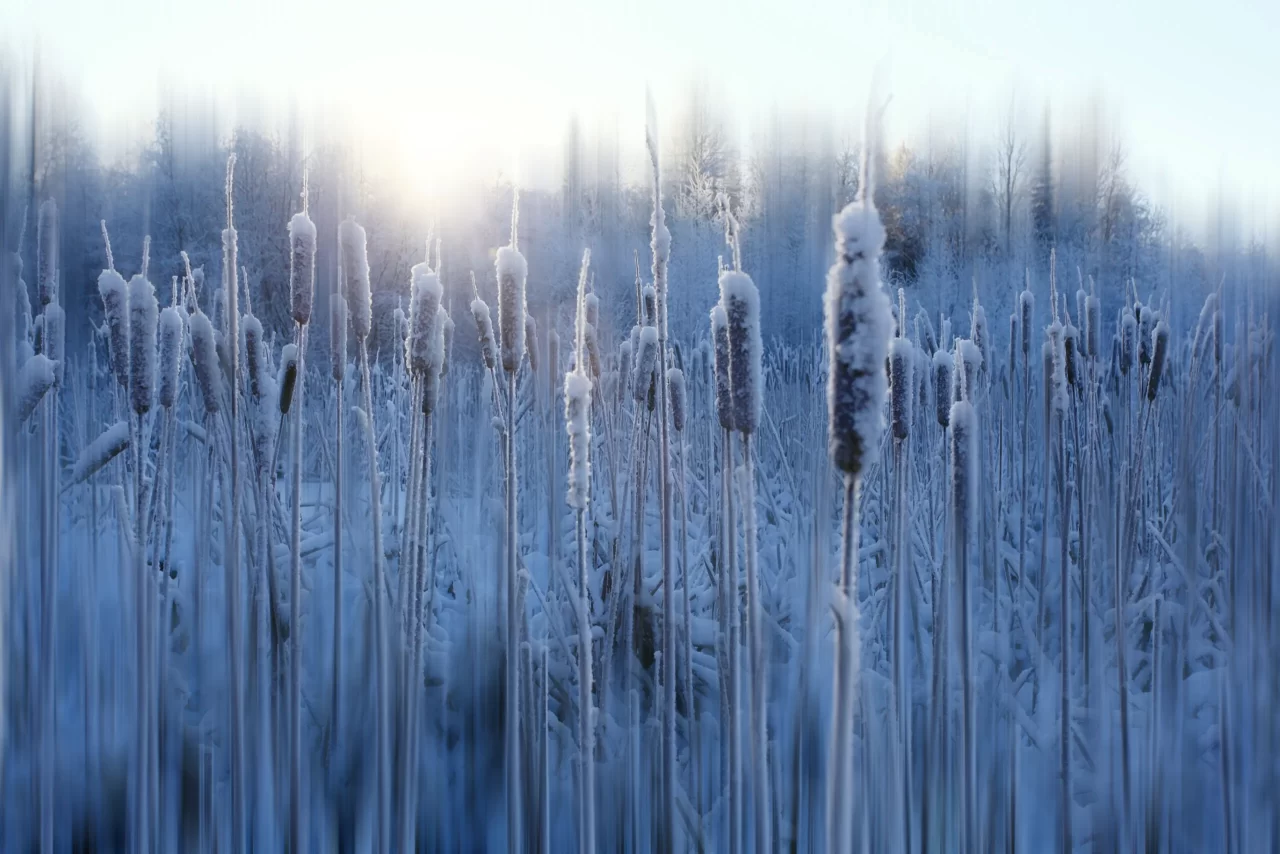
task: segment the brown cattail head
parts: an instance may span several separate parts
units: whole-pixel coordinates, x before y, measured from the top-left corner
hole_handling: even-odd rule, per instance
[[[672,424],[675,431],[679,433],[684,430],[686,415],[686,390],[684,372],[679,368],[673,367],[667,370],[667,381],[670,398]]]
[[[1029,358],[1030,352],[1032,328],[1032,320],[1035,302],[1034,294],[1030,291],[1029,286],[1021,292],[1019,300],[1020,315],[1021,347],[1024,358]]]
[[[530,370],[536,374],[539,366],[538,345],[536,322],[532,314],[525,313],[525,335],[526,353],[528,360]]]
[[[297,378],[297,346],[290,342],[282,350],[277,382],[279,393],[279,410],[281,414],[287,415],[290,409]]]
[[[711,312],[711,333],[714,344],[714,365],[717,416],[722,428],[726,430],[734,430],[734,413],[729,371],[730,357],[727,316],[722,303],[716,303]]]
[[[1147,401],[1155,401],[1163,373],[1167,366],[1170,335],[1169,325],[1162,319],[1158,319],[1153,330],[1151,348],[1152,356],[1147,388]]]
[[[1069,388],[1079,389],[1081,385],[1080,369],[1077,363],[1079,349],[1079,333],[1077,328],[1073,325],[1068,317],[1067,324],[1064,330],[1064,349],[1066,380]]]
[[[333,379],[340,383],[344,379],[347,356],[348,312],[346,299],[342,293],[336,292],[331,295],[330,302],[330,341],[331,371]]]
[[[304,211],[292,216],[289,225],[290,249],[290,291],[291,311],[294,321],[302,326],[308,324],[311,317],[314,297],[314,285],[316,242],[317,234],[315,224]]]
[[[894,337],[889,344],[889,373],[891,428],[894,439],[903,440],[908,437],[911,419],[911,408],[914,382],[913,371],[915,359],[914,350],[909,340],[903,337]]]
[[[58,300],[58,213],[57,206],[53,199],[48,199],[41,204],[38,212],[37,251],[37,295],[42,306],[46,306]]]
[[[747,274],[737,271],[727,271],[720,275],[720,292],[727,319],[729,354],[729,375],[734,411],[733,419],[736,428],[745,434],[754,433],[758,426],[762,409],[763,388],[759,293],[751,278]]]
[[[170,305],[160,312],[159,323],[159,400],[162,407],[169,409],[175,405],[178,393],[183,327],[182,315],[176,306]]]
[[[129,354],[130,376],[130,403],[135,413],[143,414],[150,410],[154,396],[156,380],[158,306],[154,286],[141,275],[134,275],[129,284],[130,341]]]
[[[945,429],[949,424],[952,399],[953,371],[953,360],[950,354],[945,349],[939,348],[935,353],[932,360],[936,416],[939,425]]]

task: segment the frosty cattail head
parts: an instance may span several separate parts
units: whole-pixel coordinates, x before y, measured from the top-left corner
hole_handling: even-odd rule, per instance
[[[717,416],[722,428],[728,430],[734,429],[734,413],[729,371],[730,353],[727,316],[722,303],[716,303],[711,312],[711,332],[714,345],[714,366]]]
[[[525,340],[526,354],[528,359],[530,370],[535,373],[538,371],[539,360],[538,355],[538,341],[536,327],[536,322],[532,314],[525,314]]]
[[[435,326],[443,292],[438,275],[424,263],[418,263],[411,269],[411,290],[409,332],[406,342],[406,362],[412,375],[420,377],[426,372],[436,332]]]
[[[277,379],[277,383],[279,394],[279,410],[281,414],[288,414],[291,404],[297,379],[298,357],[298,350],[295,344],[289,343],[282,350]]]
[[[18,373],[16,401],[18,422],[21,423],[29,418],[56,380],[56,364],[44,354],[37,354],[29,357]]]
[[[652,383],[658,359],[658,334],[656,326],[645,326],[640,331],[637,355],[635,359],[635,371],[632,379],[633,399],[637,402],[645,402]]]
[[[139,414],[146,413],[151,407],[154,396],[156,376],[158,305],[153,285],[141,275],[135,275],[129,283],[130,373],[130,400],[133,410]]]
[[[129,385],[129,364],[130,330],[129,291],[128,286],[122,276],[114,270],[104,270],[99,277],[99,292],[103,303],[105,318],[108,329],[108,348],[110,353],[114,375],[121,386],[127,389]]]
[[[1162,318],[1156,322],[1152,335],[1153,339],[1151,347],[1152,357],[1147,389],[1147,401],[1155,401],[1163,373],[1167,365],[1170,334],[1170,329],[1168,325]]]
[[[914,381],[913,373],[915,358],[914,349],[908,339],[901,337],[892,338],[889,344],[889,372],[891,427],[893,437],[898,440],[906,439],[909,433]]]
[[[182,315],[176,307],[171,305],[160,312],[159,321],[159,400],[162,407],[168,409],[174,406],[177,400],[181,359],[183,324]]]
[[[71,471],[69,483],[74,484],[82,482],[103,468],[113,459],[125,450],[129,444],[129,426],[127,421],[121,420],[110,426],[84,448]]]
[[[1193,356],[1197,359],[1202,357],[1214,331],[1214,316],[1218,308],[1218,302],[1217,291],[1208,293],[1197,321],[1193,349]]]
[[[684,372],[679,368],[673,367],[667,370],[667,381],[670,398],[672,425],[676,432],[683,432],[686,416],[686,390]]]
[[[1066,378],[1067,383],[1070,388],[1079,388],[1081,384],[1080,369],[1077,363],[1079,351],[1079,332],[1069,318],[1064,331],[1064,354]]]
[[[317,234],[315,225],[306,212],[299,212],[292,217],[288,225],[290,240],[290,296],[292,316],[296,323],[304,325],[309,323],[313,308],[316,243]]]
[[[733,418],[736,429],[748,434],[756,432],[761,414],[763,393],[762,358],[763,352],[760,328],[759,291],[747,274],[737,271],[725,271],[719,279],[721,300],[727,319],[729,354],[729,377],[734,410]]]
[[[1152,357],[1151,345],[1154,327],[1159,318],[1157,310],[1140,304],[1137,306],[1138,338],[1138,354],[1139,362],[1144,365],[1149,365]]]
[[[957,384],[957,394],[955,399],[974,400],[979,388],[978,384],[983,364],[983,356],[976,344],[971,339],[958,339],[955,345],[957,368],[962,370],[958,371],[956,376]]]
[[[643,287],[641,294],[643,296],[641,301],[643,314],[640,322],[644,325],[656,325],[657,320],[656,315],[656,289],[651,285],[647,285]]]
[[[498,282],[498,308],[502,365],[505,372],[512,373],[518,369],[525,350],[525,289],[527,274],[527,264],[523,255],[512,245],[499,248],[495,262]]]
[[[1086,324],[1086,306],[1088,294],[1084,289],[1082,282],[1075,295],[1076,301],[1076,312],[1075,317],[1082,325]],[[1082,342],[1081,354],[1084,354]],[[1083,334],[1081,337],[1083,343]]]
[[[1032,328],[1032,317],[1034,312],[1035,298],[1029,288],[1022,291],[1019,298],[1021,342],[1021,347],[1024,358],[1029,358]]]
[[[264,335],[260,321],[253,314],[245,314],[241,320],[241,345],[244,354],[245,386],[251,398],[256,401],[264,395],[267,370]]]
[[[878,258],[886,234],[870,198],[850,203],[832,219],[836,238],[836,261],[828,273],[824,304],[827,348],[831,360],[828,381],[829,429],[829,450],[834,465],[847,474],[857,476],[878,449],[883,423],[882,411],[887,383],[883,368],[892,324],[889,302],[879,283]]]
[[[189,319],[193,367],[207,413],[215,413],[219,411],[223,376],[219,360],[213,327],[208,317],[198,309]]]
[[[27,287],[20,274],[21,270],[21,261],[15,252],[12,257],[15,261],[17,270],[13,277],[16,284],[16,296],[14,338],[16,345],[16,366],[21,366],[34,352],[31,346],[33,320]]]
[[[45,306],[43,314],[43,351],[55,364],[55,385],[61,385],[64,373],[65,349],[65,312],[57,302],[51,302]]]
[[[1060,414],[1066,410],[1067,398],[1067,381],[1065,347],[1064,341],[1065,331],[1060,321],[1056,319],[1046,328],[1046,354],[1050,359],[1051,370],[1049,375],[1052,407]]]
[[[953,371],[954,363],[952,357],[946,350],[939,348],[933,356],[933,380],[937,421],[941,427],[945,428],[949,425],[953,388]]]
[[[339,225],[339,248],[344,289],[353,329],[358,339],[366,341],[372,329],[372,303],[366,233],[365,229],[350,216]]]
[[[1101,351],[1100,345],[1101,327],[1101,308],[1100,301],[1095,295],[1091,294],[1085,298],[1084,329],[1085,351],[1090,360],[1097,360]]]
[[[471,317],[476,323],[476,332],[480,337],[480,356],[484,361],[485,369],[492,371],[498,362],[498,346],[493,337],[493,321],[489,314],[489,303],[477,297],[471,301]]]
[[[970,339],[977,348],[981,358],[981,365],[985,368],[990,362],[990,339],[985,311],[976,300],[972,311]]]
[[[1216,365],[1221,365],[1223,358],[1223,349],[1224,345],[1223,334],[1223,313],[1220,306],[1214,313],[1213,322],[1213,330],[1214,360]]]
[[[442,305],[439,313],[443,354],[440,371],[442,377],[448,374],[449,364],[451,357],[453,337],[455,325],[451,317]]]
[[[577,510],[586,510],[589,499],[590,464],[589,456],[590,438],[590,404],[592,382],[580,368],[565,375],[564,389],[566,428],[569,441],[568,485],[566,498],[568,505]]]
[[[976,496],[977,434],[976,413],[970,401],[962,400],[951,405],[950,417],[951,461],[950,484],[956,532],[967,535],[972,532],[977,506]]]
[[[41,204],[38,214],[37,253],[37,295],[42,306],[46,306],[57,300],[58,288],[58,213],[56,204],[51,198]]]
[[[1121,347],[1120,356],[1120,369],[1123,375],[1127,375],[1133,364],[1136,353],[1136,346],[1138,331],[1138,326],[1134,315],[1126,309],[1122,317],[1119,334]]]
[[[339,383],[343,380],[345,373],[347,349],[348,314],[346,299],[342,293],[334,292],[330,298],[330,343],[331,371],[333,379]]]
[[[598,296],[594,293],[587,293],[584,298],[584,302],[586,315],[586,322],[594,327],[599,327],[599,314],[600,302]]]

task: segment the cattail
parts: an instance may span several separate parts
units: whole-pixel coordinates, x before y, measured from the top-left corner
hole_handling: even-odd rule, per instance
[[[906,439],[909,433],[913,385],[914,349],[908,339],[901,337],[894,337],[889,343],[889,370],[890,404],[892,436],[899,440]]]
[[[987,320],[984,308],[975,300],[971,321],[971,333],[970,338],[980,354],[981,364],[984,367],[989,364],[989,343],[990,345]]]
[[[32,353],[27,351],[30,347],[32,322],[32,310],[27,286],[22,277],[23,263],[19,254],[15,252],[10,254],[11,279],[16,282],[15,295],[15,324],[14,333],[18,357],[15,364],[22,365]]]
[[[43,341],[42,350],[55,364],[55,385],[61,385],[64,373],[65,345],[65,312],[57,302],[51,302],[45,306],[43,314]]]
[[[1138,352],[1139,362],[1144,365],[1149,365],[1152,357],[1151,348],[1153,330],[1158,319],[1158,313],[1152,308],[1139,303],[1136,307],[1138,330]]]
[[[1075,318],[1079,320],[1082,325],[1087,324],[1086,315],[1086,307],[1088,295],[1083,286],[1083,281],[1076,293],[1076,313]],[[1080,354],[1084,355],[1084,350],[1082,349]],[[1083,336],[1081,336],[1082,343],[1083,345]]]
[[[430,415],[434,410],[442,377],[446,369],[447,355],[445,333],[448,316],[446,309],[441,304],[437,309],[437,318],[433,327],[432,346],[429,348],[424,383],[423,414]]]
[[[477,328],[482,358],[487,370],[491,371],[495,369],[497,354],[497,348],[494,336],[489,306],[477,296],[469,305]]]
[[[114,270],[104,270],[99,277],[98,284],[108,330],[108,348],[111,356],[113,373],[121,386],[127,389],[129,385],[130,318],[129,309],[129,287],[121,275]]]
[[[1152,357],[1147,389],[1147,401],[1155,401],[1161,379],[1167,362],[1170,333],[1169,325],[1162,319],[1158,319],[1153,332],[1153,339],[1151,347]]]
[[[1051,398],[1054,409],[1060,413],[1065,411],[1067,404],[1067,384],[1066,361],[1064,341],[1065,332],[1061,322],[1055,318],[1046,330],[1047,338],[1044,354],[1052,361],[1049,376],[1051,383]]]
[[[280,363],[277,378],[279,410],[282,415],[287,415],[290,409],[297,378],[298,364],[298,349],[296,344],[290,343],[282,348]]]
[[[676,432],[682,432],[685,424],[686,410],[686,390],[684,372],[679,368],[673,367],[667,370],[667,381],[670,398],[672,425]]]
[[[734,429],[734,411],[729,372],[730,356],[727,315],[722,304],[718,302],[711,311],[711,328],[714,345],[714,367],[716,391],[716,404],[718,419],[723,429],[730,430]]]
[[[1017,360],[1017,353],[1020,340],[1019,320],[1019,316],[1017,312],[1012,312],[1009,317],[1009,347],[1007,356],[1009,369],[1012,372]]]
[[[347,344],[348,308],[345,296],[340,292],[331,293],[330,304],[330,348],[332,377],[337,382],[341,383],[345,375]]]
[[[720,294],[727,318],[729,353],[729,376],[733,403],[735,428],[745,433],[753,433],[758,428],[763,398],[762,357],[758,289],[748,275],[739,271],[726,271],[720,277]]]
[[[1034,295],[1029,289],[1029,285],[1022,291],[1019,297],[1021,341],[1021,347],[1024,358],[1029,358],[1032,328],[1032,318],[1035,302]]]
[[[424,262],[414,265],[411,271],[411,293],[409,319],[409,332],[406,342],[406,362],[412,375],[422,377],[427,371],[436,334],[435,326],[443,294],[443,289],[437,274]]]
[[[19,424],[29,418],[56,380],[56,364],[44,354],[36,354],[29,358],[19,372],[17,379],[17,412]]]
[[[1122,347],[1120,333],[1118,332],[1112,336],[1112,346],[1111,357],[1108,372],[1108,381],[1114,393],[1119,393],[1119,381],[1121,374],[1121,353]]]
[[[1193,357],[1197,359],[1202,357],[1210,337],[1213,333],[1214,319],[1218,306],[1217,292],[1213,291],[1207,295],[1198,318],[1192,350]]]
[[[637,402],[644,402],[647,398],[657,364],[658,352],[658,332],[656,326],[646,326],[641,329],[639,340],[639,348],[635,361],[635,370],[633,378],[633,399]]]
[[[955,400],[965,399],[971,401],[975,398],[978,388],[978,380],[983,363],[983,356],[976,344],[971,339],[958,339],[955,346],[958,371],[956,377],[956,391]]]
[[[100,470],[129,446],[130,434],[128,422],[123,419],[107,428],[82,450],[70,474],[69,485],[79,484]]]
[[[619,383],[620,387],[626,384],[631,377],[632,361],[632,340],[624,340],[619,347],[619,357],[618,366]]]
[[[952,505],[957,526],[962,527],[966,533],[971,533],[977,506],[976,497],[977,434],[976,413],[972,404],[965,399],[951,404],[949,416],[951,444],[951,485]]]
[[[597,295],[593,293],[588,293],[585,297],[586,322],[590,325],[598,328],[599,324],[599,299]]]
[[[525,350],[525,290],[527,274],[527,263],[514,244],[498,249],[496,261],[498,288],[498,305],[502,366],[505,371],[511,373],[517,370]]]
[[[441,325],[441,334],[444,353],[440,369],[441,377],[447,376],[452,349],[453,336],[455,325],[451,317],[442,305],[439,314]]]
[[[826,337],[831,362],[828,383],[829,427],[829,449],[834,464],[848,475],[859,475],[878,449],[883,422],[882,410],[887,383],[883,369],[891,327],[889,303],[879,283],[878,258],[885,232],[870,198],[850,203],[833,220],[837,244],[837,261],[829,270],[825,297]]]
[[[1067,324],[1064,330],[1064,352],[1066,379],[1069,388],[1079,388],[1081,384],[1077,362],[1079,347],[1079,332],[1068,316]]]
[[[642,300],[643,316],[641,319],[644,325],[656,325],[656,289],[651,285],[646,285],[642,290]]]
[[[290,262],[290,300],[293,319],[301,326],[309,323],[313,307],[316,242],[317,234],[315,225],[306,212],[299,212],[291,218],[288,227],[291,251]]]
[[[161,406],[167,409],[173,407],[177,400],[179,368],[180,364],[183,327],[182,317],[178,309],[171,305],[159,313],[159,398]]]
[[[245,314],[241,320],[241,345],[244,352],[244,360],[246,387],[252,399],[257,400],[263,396],[267,375],[265,345],[262,326],[259,320],[252,314]]]
[[[151,407],[155,391],[156,375],[158,307],[154,286],[141,275],[135,275],[129,283],[130,335],[130,399],[133,410],[140,415],[146,413]]]
[[[217,350],[214,330],[209,318],[198,308],[189,321],[194,372],[208,413],[219,412],[223,375]]]
[[[41,204],[38,214],[37,247],[37,295],[42,306],[46,306],[58,300],[58,215],[57,206],[53,199],[49,199]]]
[[[1214,360],[1216,365],[1220,366],[1223,359],[1223,349],[1224,345],[1223,334],[1223,313],[1220,306],[1214,311],[1213,322]]]
[[[598,334],[596,328],[587,324],[584,331],[584,344],[586,352],[586,363],[590,371],[590,375],[593,380],[598,380],[602,372],[602,365],[599,352]]]
[[[1101,326],[1101,306],[1100,301],[1095,295],[1091,294],[1085,298],[1084,328],[1085,350],[1090,360],[1098,360],[1101,350],[1100,346]]]
[[[526,354],[528,359],[530,370],[536,374],[538,369],[538,346],[536,322],[532,314],[525,314],[525,340]]]
[[[365,229],[350,216],[339,225],[339,246],[344,290],[353,329],[358,339],[363,340],[368,339],[372,326],[372,303],[366,233]]]
[[[1127,375],[1134,362],[1138,329],[1136,319],[1130,311],[1125,310],[1120,325],[1120,369],[1123,375]]]

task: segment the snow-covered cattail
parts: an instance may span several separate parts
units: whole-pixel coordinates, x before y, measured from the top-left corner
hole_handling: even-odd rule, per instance
[[[1194,358],[1198,359],[1202,357],[1214,331],[1214,317],[1218,307],[1217,291],[1213,291],[1207,295],[1197,321],[1192,351]]]
[[[953,371],[954,362],[951,355],[945,349],[939,348],[933,356],[933,380],[937,421],[941,427],[945,428],[949,425],[950,409],[952,401]]]
[[[871,199],[852,202],[833,218],[837,257],[828,274],[825,298],[826,335],[830,364],[828,395],[829,415],[829,449],[834,464],[847,474],[858,476],[877,449],[883,424],[882,410],[887,383],[883,368],[892,324],[888,300],[879,283],[878,258],[885,232]]]
[[[1139,362],[1144,365],[1150,364],[1152,356],[1151,350],[1152,334],[1159,315],[1154,308],[1139,303],[1136,307],[1138,330],[1138,354]]]
[[[300,325],[308,324],[312,313],[314,294],[314,283],[316,240],[317,234],[315,225],[306,212],[299,212],[291,218],[288,226],[291,250],[290,263],[290,300],[293,319]]]
[[[642,306],[643,312],[642,323],[646,325],[656,325],[656,289],[651,285],[646,285],[642,290]]]
[[[1120,342],[1121,346],[1120,359],[1120,367],[1122,374],[1127,375],[1133,364],[1135,358],[1138,329],[1136,319],[1130,311],[1125,310],[1120,323]]]
[[[278,370],[277,383],[279,398],[279,410],[281,414],[287,415],[290,409],[297,378],[298,358],[297,344],[291,343],[283,347]]]
[[[121,386],[127,389],[129,385],[129,362],[130,332],[129,289],[123,277],[117,271],[109,269],[102,272],[98,279],[99,292],[103,303],[105,319],[108,329],[108,348],[111,356],[113,373]]]
[[[263,396],[267,375],[265,345],[263,330],[260,322],[253,314],[246,314],[241,319],[241,344],[244,354],[244,362],[246,387],[252,399],[257,400]]]
[[[477,328],[481,353],[486,369],[491,371],[495,369],[497,356],[497,347],[494,336],[489,306],[477,295],[470,304],[470,309]]]
[[[1020,343],[1019,316],[1017,312],[1012,312],[1009,317],[1009,347],[1007,356],[1009,369],[1011,372],[1016,364],[1018,348]]]
[[[214,330],[208,316],[198,309],[189,319],[192,354],[192,361],[197,383],[200,388],[207,412],[214,413],[219,412],[222,387],[222,371],[217,352]]]
[[[1084,329],[1085,351],[1090,360],[1098,360],[1101,350],[1100,344],[1101,328],[1101,304],[1097,296],[1090,294],[1085,298]]]
[[[672,425],[676,432],[680,432],[684,429],[686,414],[686,390],[684,372],[679,368],[673,367],[667,370],[667,381],[670,398]]]
[[[366,233],[365,229],[350,216],[339,225],[339,246],[346,301],[353,329],[358,339],[363,340],[368,339],[372,326],[372,303]]]
[[[620,346],[619,351],[618,372],[620,380],[620,386],[627,384],[631,378],[632,360],[632,341],[628,339],[623,341]]]
[[[1080,388],[1080,383],[1079,367],[1077,363],[1079,351],[1079,333],[1077,329],[1068,317],[1064,332],[1064,353],[1066,380],[1069,388]]]
[[[727,316],[722,303],[716,303],[711,312],[711,331],[714,344],[714,368],[716,392],[716,404],[718,419],[723,429],[730,430],[734,429],[734,413],[729,371],[730,357]]]
[[[406,363],[411,374],[420,377],[426,373],[430,359],[436,333],[435,327],[443,293],[443,289],[438,275],[423,261],[413,266],[411,270],[411,293],[409,317],[409,333],[406,340]]]
[[[53,199],[48,199],[39,207],[38,218],[37,247],[37,294],[42,307],[57,301],[58,286],[58,215],[57,206]]]
[[[30,417],[45,395],[55,382],[56,363],[43,354],[36,354],[29,358],[19,371],[17,382],[17,413],[19,424]]]
[[[538,370],[539,361],[538,356],[538,343],[536,325],[536,321],[532,314],[525,313],[525,342],[526,354],[528,359],[530,370],[536,374]]]
[[[656,326],[646,326],[641,329],[639,340],[639,347],[635,362],[635,368],[632,380],[633,398],[636,402],[643,402],[647,398],[648,392],[653,380],[658,358],[658,334]]]
[[[9,255],[11,280],[15,282],[15,316],[14,339],[16,343],[18,357],[15,364],[21,366],[32,353],[26,351],[30,348],[31,330],[33,319],[27,286],[22,277],[23,265],[22,259],[16,251]]]
[[[498,284],[498,308],[502,366],[506,372],[512,373],[517,370],[525,351],[525,292],[527,273],[527,264],[524,257],[513,244],[498,249],[495,265]]]
[[[985,311],[976,299],[972,311],[970,339],[977,348],[981,358],[981,363],[984,368],[990,363],[990,339]]]
[[[914,349],[909,340],[903,337],[894,337],[889,344],[889,372],[891,425],[893,437],[899,440],[906,439],[910,429],[912,396],[914,380],[913,373],[915,360]]]
[[[589,369],[589,374],[593,381],[598,380],[602,372],[602,363],[600,358],[598,332],[594,326],[587,324],[584,331],[584,344],[586,352],[586,364]]]
[[[1030,291],[1029,286],[1021,292],[1019,300],[1021,341],[1021,347],[1024,358],[1029,358],[1032,329],[1032,319],[1035,303],[1034,294]]]
[[[100,470],[128,447],[130,439],[129,422],[122,420],[108,427],[82,450],[70,474],[69,484],[76,484],[84,481]]]
[[[590,325],[598,328],[599,324],[599,299],[597,295],[593,293],[588,293],[585,297],[586,322]]]
[[[55,364],[55,385],[61,385],[64,373],[65,347],[65,312],[57,302],[51,302],[45,306],[43,314],[43,341],[42,350]]]
[[[443,350],[443,359],[440,369],[440,373],[442,378],[448,374],[452,350],[452,346],[455,324],[448,312],[442,305],[438,314],[441,325],[441,335]]]
[[[159,321],[159,399],[161,406],[167,409],[172,407],[177,401],[179,368],[181,361],[181,351],[183,328],[182,316],[176,306],[170,305],[160,312]]]
[[[719,280],[721,301],[726,313],[729,349],[729,375],[734,412],[733,418],[736,429],[745,433],[754,433],[758,426],[762,407],[763,388],[759,293],[751,278],[745,273],[731,270],[722,273]]]
[[[1067,404],[1067,386],[1066,363],[1064,340],[1065,332],[1061,322],[1055,318],[1046,330],[1045,354],[1050,360],[1051,401],[1056,412],[1065,412]]]
[[[1152,335],[1153,339],[1151,344],[1152,356],[1146,396],[1149,401],[1155,401],[1163,372],[1167,364],[1170,335],[1170,329],[1168,325],[1162,318],[1156,322]]]
[[[590,433],[589,415],[592,383],[580,366],[574,371],[566,374],[564,387],[566,427],[569,440],[569,456],[567,502],[569,506],[579,510],[586,509],[589,495],[590,463],[589,457]]]
[[[976,344],[970,339],[958,339],[955,346],[955,353],[957,361],[956,390],[955,400],[963,399],[974,400],[978,389],[978,381],[983,363],[982,354]]]
[[[950,409],[951,467],[950,484],[955,523],[971,533],[974,522],[976,506],[977,425],[975,408],[968,400],[961,400],[952,404]]]
[[[331,367],[332,376],[335,381],[341,382],[345,375],[347,348],[348,314],[347,301],[342,293],[334,292],[330,298],[330,345]]]
[[[129,283],[130,375],[130,399],[133,410],[140,415],[149,411],[154,397],[156,378],[158,303],[153,285],[141,275],[135,275]]]
[[[1224,338],[1223,337],[1223,311],[1219,305],[1213,316],[1213,328],[1214,360],[1216,365],[1220,366],[1223,359]]]

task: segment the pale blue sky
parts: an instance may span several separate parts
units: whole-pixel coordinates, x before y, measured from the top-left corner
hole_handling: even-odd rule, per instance
[[[144,128],[162,85],[215,93],[242,105],[245,91],[272,103],[290,93],[331,115],[340,112],[425,165],[422,183],[469,165],[550,160],[570,112],[618,126],[624,137],[642,138],[644,86],[652,85],[659,105],[676,100],[692,75],[704,75],[726,94],[744,122],[779,105],[788,112],[829,111],[857,120],[877,69],[891,101],[890,135],[914,134],[967,117],[972,137],[980,142],[992,135],[1013,94],[1033,125],[1047,97],[1063,123],[1100,97],[1108,126],[1125,141],[1132,173],[1163,205],[1198,218],[1224,186],[1249,228],[1275,235],[1280,191],[1280,0],[1226,0],[1208,5],[1177,0],[1079,0],[1051,3],[998,0],[914,0],[910,2],[661,0],[630,2],[460,0],[449,4],[411,0],[174,2],[170,0],[8,0],[0,10],[0,38],[26,52],[35,44],[81,83],[110,139]]]

